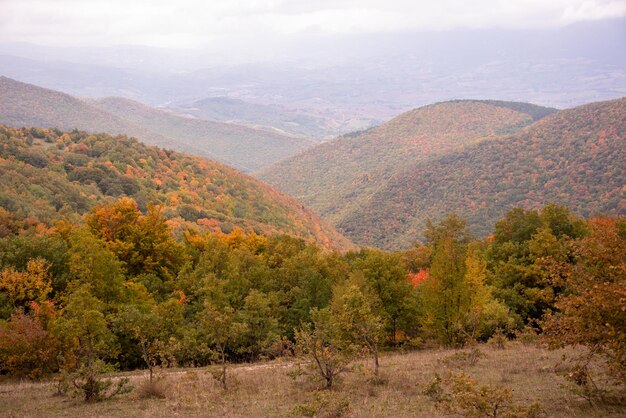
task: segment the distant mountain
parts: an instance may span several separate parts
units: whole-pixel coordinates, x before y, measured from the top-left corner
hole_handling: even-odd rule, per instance
[[[126,119],[139,126],[148,128],[173,139],[178,143],[181,150],[185,150],[184,146],[189,146],[190,150],[199,149],[203,152],[197,154],[218,160],[241,170],[247,171],[255,170],[291,156],[307,148],[313,144],[310,140],[289,136],[265,129],[257,129],[230,123],[223,123],[182,116],[160,109],[156,109],[132,100],[114,97],[95,100],[90,102],[107,112]]]
[[[406,247],[422,236],[425,220],[429,218],[438,219],[452,210],[467,219],[471,231],[480,236],[488,235],[494,223],[513,207],[537,208],[551,202],[565,205],[575,213],[585,217],[601,214],[626,216],[626,98],[617,100],[595,103],[559,112],[545,118],[516,134],[492,141],[486,141],[460,151],[450,153],[429,161],[421,161],[393,176],[365,204],[337,223],[338,228],[359,243],[389,248]]]
[[[174,111],[194,116],[202,119],[227,122],[231,122],[258,127],[272,128],[290,134],[319,140],[340,134],[342,131],[341,126],[334,126],[329,120],[314,116],[295,110],[291,110],[279,105],[269,105],[247,102],[242,100],[225,97],[209,97],[189,104],[172,107]]]
[[[431,31],[389,31],[374,33],[350,33],[321,36],[317,32],[283,37],[284,43],[266,42],[260,39],[248,39],[234,47],[233,39],[218,44],[210,50],[144,48],[140,47],[62,48],[0,42],[0,74],[16,79],[82,97],[119,96],[158,106],[184,106],[209,97],[224,96],[262,105],[275,106],[326,121],[332,134],[367,128],[415,107],[437,102],[478,97],[529,102],[560,108],[568,108],[594,101],[614,99],[626,95],[626,54],[622,53],[626,36],[626,18],[595,19],[558,28],[512,29],[466,29]]]
[[[426,106],[405,113],[380,126],[358,133],[347,135],[317,146],[305,152],[257,173],[258,177],[308,205],[324,218],[337,225],[367,203],[370,197],[380,189],[384,183],[394,175],[418,161],[426,161],[478,142],[493,140],[504,134],[515,132],[554,110],[528,104],[492,101],[453,101]]]
[[[495,221],[514,206],[537,207],[552,202],[566,205],[576,213],[585,216],[601,213],[624,215],[626,211],[625,189],[626,185],[626,99],[596,103],[554,113],[554,110],[518,103],[475,101],[448,102],[425,107],[404,114],[382,126],[351,137],[343,137],[280,163],[261,173],[260,177],[309,205],[358,244],[390,248],[406,247],[421,238],[426,218],[438,219],[453,210],[468,220],[471,231],[479,235],[486,235]]]
[[[294,154],[310,145],[309,141],[259,129],[254,129],[233,124],[218,123],[182,117],[126,99],[112,98],[99,101],[77,99],[66,94],[20,82],[4,77],[0,77],[0,122],[15,127],[29,126],[40,127],[57,127],[64,130],[79,129],[91,132],[106,132],[112,134],[124,134],[135,137],[149,144],[191,153],[213,159],[243,170],[254,170],[265,166]]]
[[[30,225],[39,222],[49,226],[63,217],[77,219],[97,204],[112,201],[122,196],[132,197],[144,211],[151,202],[160,205],[171,226],[179,233],[189,227],[198,230],[218,230],[229,232],[237,226],[247,231],[266,234],[285,233],[318,243],[329,249],[344,250],[354,248],[352,244],[298,202],[274,190],[263,183],[226,166],[201,158],[145,145],[125,136],[110,136],[106,134],[91,134],[79,131],[65,132],[55,129],[24,128],[15,129],[0,125],[0,210],[5,222],[9,216],[9,225]]]

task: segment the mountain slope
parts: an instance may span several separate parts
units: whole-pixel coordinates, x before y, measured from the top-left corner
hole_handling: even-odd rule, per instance
[[[278,129],[290,134],[309,138],[324,139],[337,129],[331,125],[330,121],[298,111],[292,111],[276,105],[267,105],[247,102],[242,100],[225,97],[209,97],[186,105],[176,106],[172,110],[207,120],[230,122],[247,125]]]
[[[124,134],[136,137],[149,144],[161,146],[210,158],[238,168],[247,170],[256,169],[292,155],[308,146],[308,141],[261,130],[230,124],[204,121],[181,117],[125,99],[106,99],[100,102],[84,101],[62,93],[19,82],[5,77],[0,77],[0,122],[15,127],[29,126],[40,127],[54,126],[64,130],[79,129],[91,132],[106,132],[112,134]]]
[[[559,112],[541,120],[519,133],[496,140],[483,142],[461,151],[451,153],[427,162],[419,162],[395,175],[363,205],[339,222],[337,226],[356,242],[388,248],[406,247],[421,236],[426,219],[443,217],[448,212],[455,211],[468,220],[470,230],[479,235],[486,235],[495,221],[513,207],[535,208],[553,202],[565,205],[579,215],[586,216],[602,213],[614,215],[626,215],[626,98],[617,100],[595,103]]]
[[[474,143],[496,139],[503,134],[514,132],[532,123],[536,118],[556,111],[528,104],[482,101],[456,101],[436,104],[419,108],[405,113],[378,127],[359,133],[344,136],[328,143],[322,144],[258,173],[258,177],[266,181],[280,190],[304,202],[332,224],[337,225],[367,203],[368,199],[382,187],[392,176],[419,161],[426,161],[440,155],[457,150]]]
[[[219,229],[228,232],[235,227],[264,234],[285,233],[316,242],[327,248],[343,250],[353,248],[352,244],[296,201],[274,190],[263,183],[226,166],[201,158],[148,146],[123,136],[113,136],[75,131],[64,133],[55,129],[13,129],[0,125],[0,210],[0,215],[11,218],[11,222],[29,224],[42,223],[49,226],[62,217],[77,218],[99,203],[112,201],[122,196],[129,196],[135,199],[143,210],[151,203],[162,205],[164,214],[177,232],[189,227],[197,229]]]
[[[176,138],[180,143],[205,150],[205,156],[215,156],[221,161],[245,171],[255,170],[291,156],[309,147],[312,143],[308,140],[285,135],[265,129],[257,129],[230,123],[224,123],[186,117],[162,110],[153,108],[131,100],[113,97],[100,99],[93,102],[98,107],[117,116],[127,119],[137,125],[146,127],[172,138]]]

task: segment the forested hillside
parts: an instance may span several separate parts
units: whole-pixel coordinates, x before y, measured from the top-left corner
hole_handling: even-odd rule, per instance
[[[261,168],[292,155],[306,148],[310,143],[306,140],[260,129],[256,129],[232,124],[213,122],[179,116],[126,99],[111,98],[100,101],[81,100],[66,94],[20,82],[0,76],[0,123],[16,128],[27,127],[47,128],[54,127],[64,130],[81,129],[92,133],[101,132],[133,136],[148,144],[190,153],[218,161],[242,170],[252,170]]]
[[[284,192],[301,200],[330,222],[337,226],[366,204],[373,194],[381,188],[389,178],[420,161],[427,161],[478,142],[494,140],[504,134],[515,132],[554,110],[528,104],[490,101],[456,101],[430,105],[407,112],[378,127],[362,132],[341,137],[331,142],[320,145],[258,173],[259,177]]]
[[[261,168],[291,156],[311,146],[312,142],[306,139],[289,136],[265,129],[256,129],[231,123],[223,123],[182,116],[163,110],[153,108],[131,100],[113,97],[93,101],[98,107],[117,116],[122,117],[139,126],[148,128],[175,140],[183,152],[186,146],[190,147],[192,153],[195,148],[201,150],[200,155],[215,159],[241,170],[248,171]]]
[[[467,219],[471,232],[480,235],[487,235],[493,222],[513,207],[537,208],[550,202],[564,204],[579,215],[588,216],[600,214],[626,215],[626,143],[626,98],[613,101],[596,103],[562,111],[545,118],[517,134],[482,143],[426,161],[421,161],[395,175],[368,199],[367,203],[337,223],[338,227],[358,243],[390,248],[406,247],[420,237],[426,218],[437,219],[453,211]]]
[[[339,249],[351,248],[352,244],[296,201],[283,195],[260,182],[223,165],[205,159],[145,145],[124,136],[111,136],[104,134],[89,134],[81,131],[63,132],[56,129],[16,129],[0,126],[0,210],[6,234],[24,229],[45,227],[64,217],[75,220],[95,206],[125,196],[133,198],[143,212],[152,204],[160,205],[162,213],[176,232],[190,226],[196,229],[229,232],[238,226],[245,231],[267,234],[284,233],[314,241],[326,248]]]

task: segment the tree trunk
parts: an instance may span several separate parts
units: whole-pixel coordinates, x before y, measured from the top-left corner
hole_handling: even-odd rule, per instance
[[[378,348],[377,344],[375,344],[373,345],[374,365],[374,374],[378,379],[379,375],[379,363],[378,352]]]
[[[221,350],[221,357],[222,369],[221,382],[224,390],[227,390],[227,380],[226,371],[227,373],[226,366],[225,353],[225,349],[224,346]]]

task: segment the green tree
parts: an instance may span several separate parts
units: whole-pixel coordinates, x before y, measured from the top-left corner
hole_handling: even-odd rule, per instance
[[[324,382],[324,387],[329,390],[336,382],[338,376],[347,370],[348,365],[355,358],[352,345],[346,345],[341,336],[339,325],[333,317],[330,308],[318,309],[313,308],[311,312],[312,323],[304,324],[296,332],[296,351],[299,355],[310,358],[309,369]]]
[[[203,332],[207,337],[209,344],[215,348],[218,359],[221,365],[221,372],[217,377],[218,381],[222,384],[223,389],[227,390],[227,352],[232,349],[245,330],[245,325],[237,321],[235,311],[232,307],[228,306],[219,309],[211,303],[207,301],[204,306],[200,321]]]
[[[382,305],[383,318],[392,343],[395,344],[398,330],[406,331],[416,323],[417,313],[417,301],[413,287],[407,278],[407,272],[400,253],[386,253],[382,251],[371,249],[366,249],[355,255],[355,259],[352,263],[352,270],[361,272],[370,288],[376,293]]]
[[[255,360],[268,349],[270,345],[278,340],[278,322],[275,317],[270,298],[265,294],[253,288],[245,298],[243,308],[237,312],[237,319],[239,323],[243,325],[240,335],[240,347],[238,351],[246,356],[251,360]]]
[[[572,216],[565,207],[554,205],[548,205],[539,212],[532,210],[527,211],[519,208],[513,209],[501,220],[496,223],[494,237],[488,256],[488,283],[494,286],[494,295],[509,307],[516,319],[517,325],[540,320],[546,311],[553,309],[555,298],[560,289],[554,287],[547,279],[550,273],[549,266],[555,262],[563,262],[571,258],[571,242],[581,237],[585,232],[584,224]]]
[[[339,326],[340,333],[346,341],[366,348],[373,357],[374,377],[379,378],[379,346],[383,337],[384,323],[379,314],[381,306],[381,302],[376,294],[368,288],[362,273],[358,272],[352,274],[347,282],[334,287],[331,308],[332,313]]]
[[[56,321],[53,330],[54,335],[62,341],[68,349],[65,354],[65,367],[70,369],[70,373],[65,375],[69,389],[77,390],[84,398],[85,402],[94,402],[128,391],[128,380],[122,379],[115,384],[110,380],[101,378],[100,374],[109,369],[103,359],[114,358],[117,353],[114,335],[109,328],[104,312],[104,303],[92,295],[87,286],[81,286],[73,291],[67,298],[63,316]]]
[[[79,229],[70,237],[69,260],[69,268],[73,278],[78,284],[89,286],[94,296],[107,303],[122,301],[124,279],[122,265],[111,251],[106,247],[105,243],[84,229]]]

